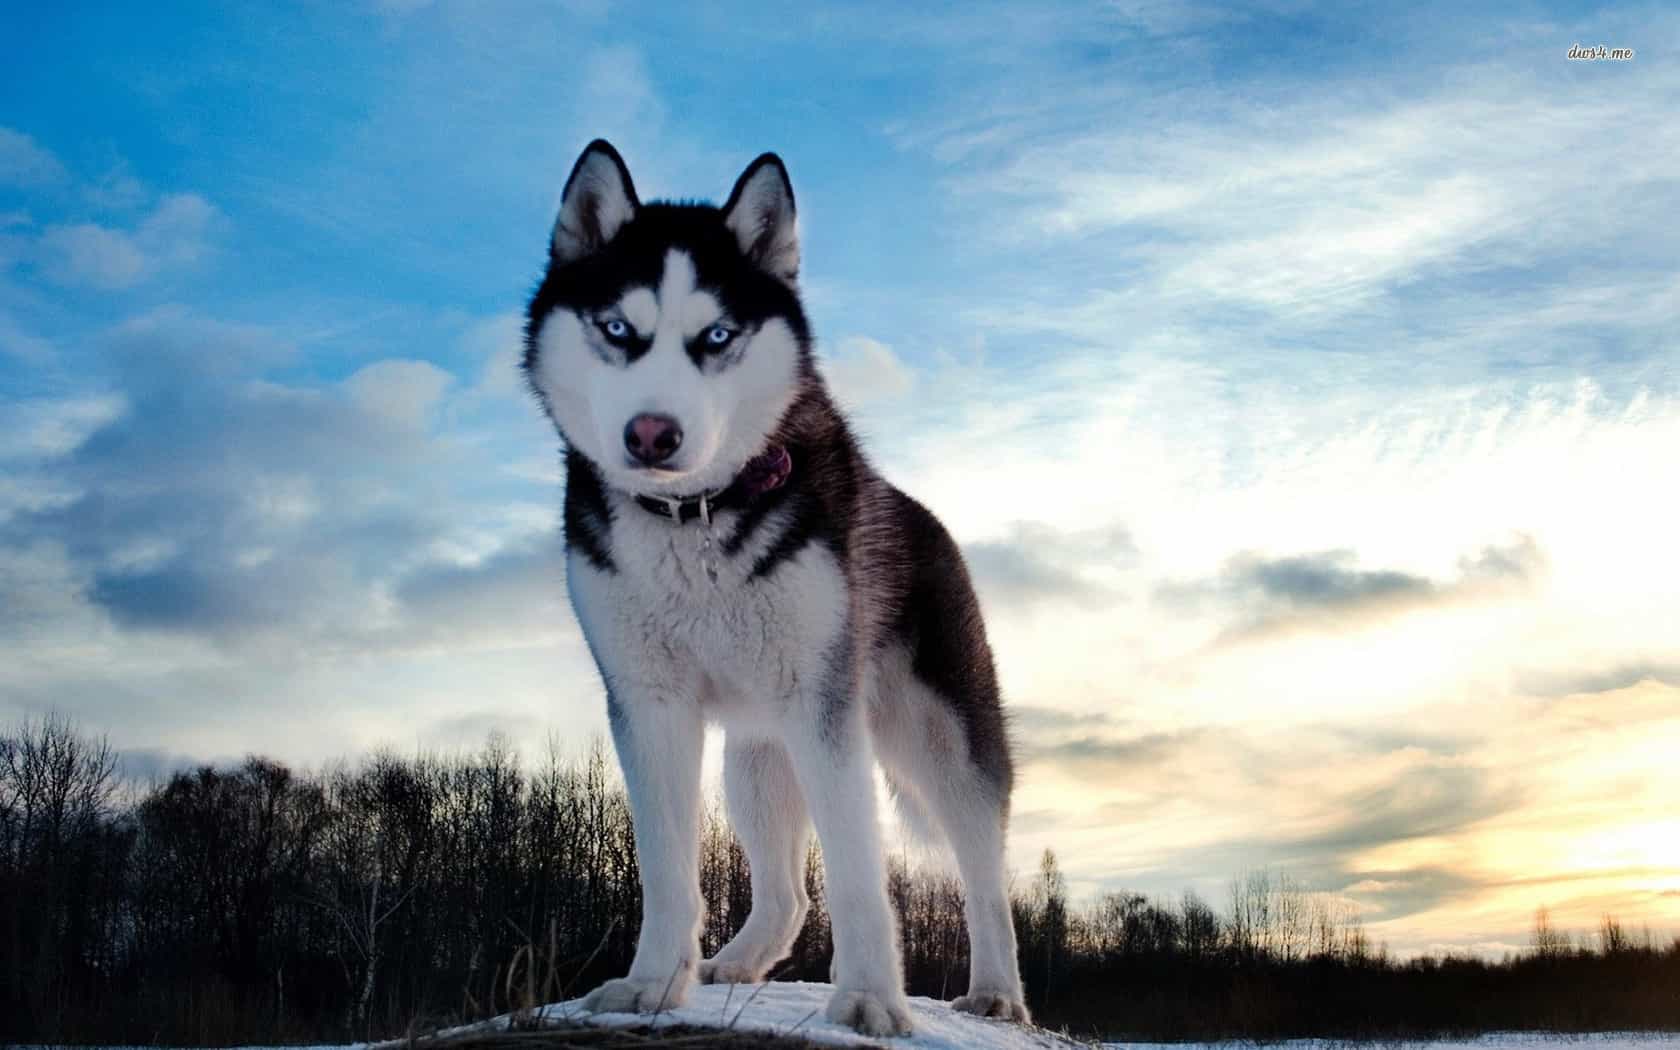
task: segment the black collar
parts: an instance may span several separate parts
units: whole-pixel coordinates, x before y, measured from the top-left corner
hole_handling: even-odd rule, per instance
[[[792,470],[791,456],[784,446],[774,445],[748,463],[729,485],[723,489],[687,497],[660,498],[637,494],[634,499],[644,510],[682,525],[697,519],[709,519],[711,514],[720,510],[743,508],[767,492],[781,487],[788,480]]]

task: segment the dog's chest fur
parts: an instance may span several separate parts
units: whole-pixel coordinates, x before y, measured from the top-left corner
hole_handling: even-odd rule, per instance
[[[628,663],[646,683],[667,690],[695,690],[708,718],[726,724],[779,712],[846,627],[847,585],[839,564],[823,544],[810,544],[766,575],[753,576],[753,567],[771,538],[781,531],[771,519],[734,555],[724,553],[724,541],[733,531],[738,515],[725,511],[715,516],[710,530],[700,521],[678,526],[625,500],[616,507],[611,528],[612,571],[597,569],[575,556],[569,559],[570,590],[579,615],[615,652],[599,654],[611,661]]]

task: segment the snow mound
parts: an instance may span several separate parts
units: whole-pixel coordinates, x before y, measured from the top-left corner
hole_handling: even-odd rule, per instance
[[[920,1050],[1063,1050],[1080,1045],[1045,1031],[1002,1021],[985,1019],[952,1010],[947,1003],[925,997],[909,998],[915,1026],[914,1036],[897,1038],[866,1037],[827,1021],[822,1014],[834,987],[826,983],[774,982],[758,985],[702,985],[695,988],[686,1006],[656,1016],[612,1013],[590,1014],[583,1011],[581,999],[547,1006],[538,1011],[542,1016],[586,1024],[616,1027],[661,1027],[682,1026],[793,1035],[815,1042],[839,1046],[882,1046]]]

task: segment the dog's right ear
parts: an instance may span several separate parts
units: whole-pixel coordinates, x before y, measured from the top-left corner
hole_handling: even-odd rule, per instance
[[[736,236],[743,253],[763,270],[791,284],[797,280],[800,262],[800,253],[792,188],[784,164],[775,153],[764,153],[753,161],[738,179],[723,209],[725,223]]]
[[[604,139],[596,139],[584,149],[565,184],[560,209],[551,236],[551,254],[557,262],[568,262],[590,255],[604,247],[636,213],[639,203],[629,172],[618,152]]]

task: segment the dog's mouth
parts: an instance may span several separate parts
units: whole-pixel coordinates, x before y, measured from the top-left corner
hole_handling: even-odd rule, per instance
[[[788,448],[774,443],[743,465],[735,475],[718,483],[715,492],[738,489],[741,496],[751,499],[782,486],[792,473],[792,461]],[[651,465],[626,458],[625,467],[637,480],[645,482],[650,488],[634,494],[658,499],[675,498],[690,498],[700,494],[682,489],[682,483],[696,473],[687,467],[658,464]]]
[[[641,462],[626,456],[622,465],[633,474],[658,479],[679,478],[690,472],[685,467],[677,467],[666,464],[656,464],[652,465]]]
[[[687,494],[696,472],[686,465],[674,465],[670,463],[650,464],[640,463],[627,456],[622,464],[624,475],[623,486],[634,495],[643,495],[661,499]]]

